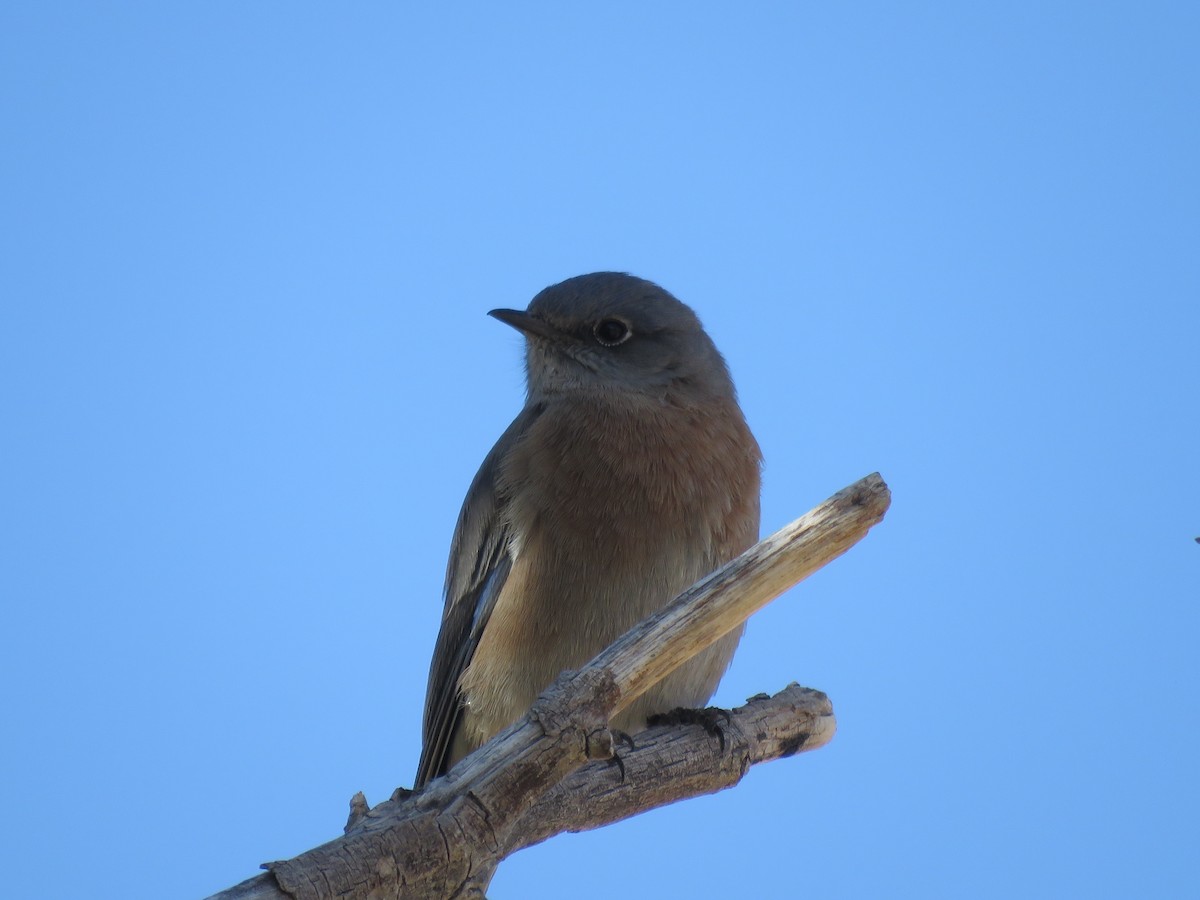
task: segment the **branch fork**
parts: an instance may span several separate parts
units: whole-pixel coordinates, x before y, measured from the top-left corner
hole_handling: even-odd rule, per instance
[[[561,832],[595,828],[658,806],[732,786],[755,764],[824,746],[837,728],[827,695],[793,684],[773,696],[756,695],[721,723],[721,743],[700,726],[657,726],[638,733],[633,748],[619,750],[620,767],[611,765],[617,736],[607,728],[609,719],[678,666],[738,626],[768,602],[849,549],[884,517],[891,493],[877,472],[856,482],[692,586],[662,610],[633,628],[579,671],[564,673],[538,698],[529,713],[418,793],[398,790],[391,799],[370,809],[360,793],[351,802],[351,819],[343,836],[289,860],[267,864],[268,871],[208,900],[379,900],[389,898],[481,897],[498,863],[510,854]]]

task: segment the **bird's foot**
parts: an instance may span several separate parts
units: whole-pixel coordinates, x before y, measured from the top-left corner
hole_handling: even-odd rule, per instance
[[[672,725],[701,725],[708,735],[717,737],[722,754],[726,745],[723,724],[726,725],[732,720],[727,710],[718,707],[692,708],[678,707],[668,712],[651,715],[647,720],[647,726]]]

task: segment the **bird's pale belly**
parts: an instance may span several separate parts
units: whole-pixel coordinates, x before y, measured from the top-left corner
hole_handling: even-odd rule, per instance
[[[578,669],[625,632],[718,565],[711,535],[655,532],[621,536],[574,533],[561,517],[552,530],[531,525],[473,660],[460,682],[466,706],[453,754],[457,760],[525,713],[539,694],[565,669]],[[681,666],[615,717],[612,726],[631,733],[643,729],[647,715],[681,706],[694,707],[707,703],[731,659],[740,636],[740,629]],[[610,541],[613,547],[625,547],[621,554],[596,551]],[[648,515],[640,520],[654,525],[657,517]],[[590,541],[589,552],[580,552],[583,541]]]

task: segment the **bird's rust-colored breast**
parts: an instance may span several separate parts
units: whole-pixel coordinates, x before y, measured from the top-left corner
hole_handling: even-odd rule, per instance
[[[460,681],[468,704],[465,738],[480,741],[521,714],[560,671],[579,666],[692,583],[756,541],[759,523],[759,451],[734,400],[710,401],[702,406],[645,401],[616,403],[597,399],[549,406],[501,464],[499,486],[516,541],[514,564],[471,666]],[[682,669],[645,704],[655,709],[706,702],[732,655],[737,636]]]

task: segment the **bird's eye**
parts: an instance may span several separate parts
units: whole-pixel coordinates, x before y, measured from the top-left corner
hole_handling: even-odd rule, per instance
[[[605,346],[615,346],[625,342],[633,334],[630,325],[623,320],[616,318],[606,318],[597,322],[593,328],[593,332],[598,342]]]

